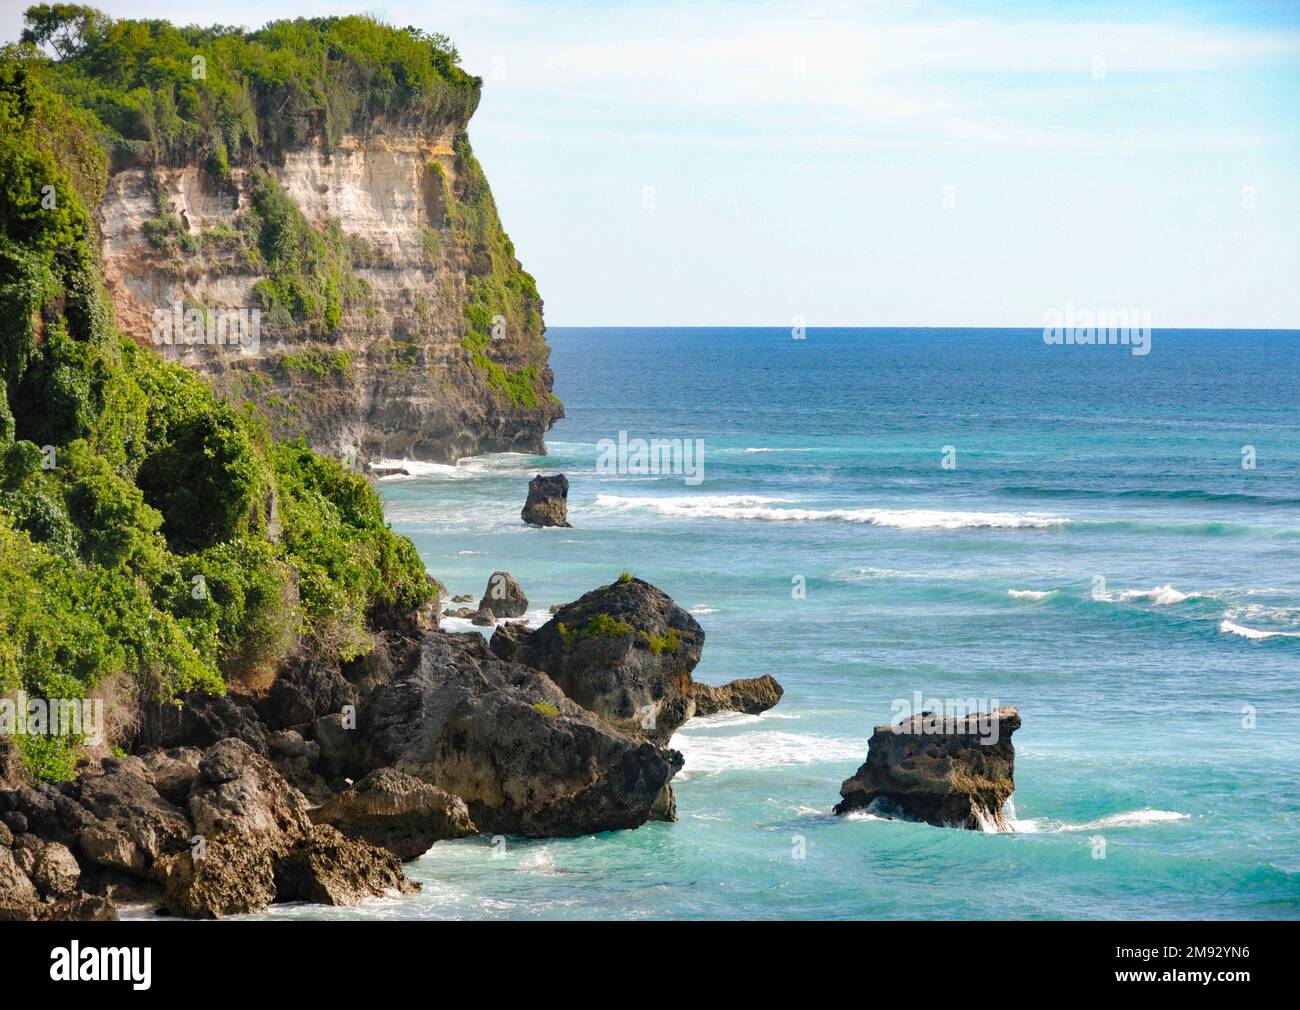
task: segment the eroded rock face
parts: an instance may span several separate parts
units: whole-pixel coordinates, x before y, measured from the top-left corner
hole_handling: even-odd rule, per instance
[[[572,525],[567,520],[567,497],[570,483],[564,473],[550,476],[538,475],[530,481],[527,499],[520,516],[526,524],[544,527],[561,527],[568,528]]]
[[[528,599],[518,581],[507,572],[497,571],[490,576],[483,596],[479,605],[479,614],[494,618],[513,618],[523,616],[527,610]],[[476,618],[474,623],[479,623]]]
[[[618,730],[664,744],[694,712],[691,672],[699,661],[705,636],[697,621],[659,589],[639,579],[629,577],[588,593],[557,611],[552,619],[517,645],[515,657],[547,673],[569,698],[603,718]]]
[[[186,851],[162,857],[153,872],[164,885],[164,904],[172,913],[201,919],[264,910],[273,900],[305,900],[346,905],[393,890],[408,892],[415,887],[401,874],[399,862],[393,855],[366,842],[347,839],[330,826],[314,825],[308,814],[309,805],[305,796],[281,777],[270,762],[241,741],[228,738],[205,751],[187,803],[198,843]]]
[[[160,796],[143,761],[137,758],[107,759],[59,788],[47,783],[15,790],[0,796],[0,802],[21,816],[27,830],[46,841],[61,843],[78,855],[83,864],[136,876],[147,876],[154,861],[162,854],[188,846],[191,827],[183,811]]]
[[[367,898],[393,893],[409,894],[419,890],[418,885],[406,878],[396,855],[364,840],[347,837],[331,825],[319,824],[312,828],[307,838],[275,865],[275,886],[278,900],[300,900],[329,905],[354,905]]]
[[[344,705],[355,705],[358,699],[357,689],[339,672],[313,661],[296,658],[286,664],[278,673],[265,697],[256,706],[259,715],[271,729],[280,729],[306,725],[327,714],[341,711]]]
[[[693,683],[693,693],[695,701],[695,716],[705,716],[723,712],[738,712],[748,714],[757,714],[776,706],[785,691],[772,675],[764,675],[757,678],[741,678],[720,686],[705,685],[697,681]]]
[[[392,768],[381,768],[370,773],[352,787],[311,811],[311,819],[318,824],[330,824],[351,838],[359,838],[388,850],[403,860],[413,860],[426,852],[437,841],[468,836],[478,833],[464,801],[442,789]]]
[[[199,850],[166,856],[157,863],[156,874],[163,884],[163,904],[169,913],[183,917],[210,919],[265,910],[276,898],[274,862],[265,846],[246,844],[236,836],[211,839]]]
[[[537,837],[578,835],[639,826],[648,819],[669,780],[681,768],[681,754],[618,733],[571,700],[541,672],[497,659],[480,635],[432,633],[424,638],[413,673],[399,683],[378,687],[361,713],[358,757],[366,767],[392,766],[463,798],[479,831]]]
[[[280,852],[306,835],[311,826],[308,803],[301,793],[289,786],[267,761],[238,739],[219,741],[205,752],[189,794],[188,809],[197,833],[209,839],[221,836],[236,836],[250,845],[264,845]]]
[[[1001,809],[1014,791],[1014,751],[1011,736],[1022,725],[1017,709],[1005,707],[990,713],[961,718],[919,714],[896,726],[876,726],[865,763],[841,787],[842,802],[834,808],[838,815],[872,806],[883,815],[893,812],[938,826],[1003,830],[1008,827]]]
[[[0,847],[0,910],[9,909],[16,914],[34,905],[39,897],[36,888],[26,873],[22,870],[10,849],[6,847]]]
[[[217,696],[188,691],[179,698],[180,704],[148,704],[142,706],[140,727],[135,744],[140,749],[186,746],[204,748],[231,737],[243,740],[260,753],[267,753],[268,730],[250,703],[233,695]]]
[[[230,347],[165,342],[156,346],[160,354],[204,374],[223,394],[257,402],[280,438],[303,436],[317,451],[363,464],[393,457],[446,462],[494,450],[545,454],[544,433],[564,411],[550,391],[554,382],[543,334],[542,303],[507,243],[492,242],[501,227],[494,210],[464,217],[460,227],[452,227],[453,204],[486,185],[460,142],[468,112],[457,110],[440,123],[410,122],[400,117],[369,116],[363,131],[348,132],[330,149],[316,136],[267,159],[266,168],[312,226],[323,231],[333,221],[357,247],[352,268],[367,295],[347,302],[332,333],[263,310],[258,346]],[[105,280],[121,330],[141,344],[153,344],[153,310],[182,304],[234,309],[260,307],[256,286],[266,272],[212,235],[237,231],[254,198],[256,171],[237,164],[221,184],[198,162],[180,166],[128,167],[112,173],[96,211]],[[507,273],[525,293],[478,357],[463,345],[471,287],[482,274]],[[151,245],[144,225],[161,212],[175,217],[199,252],[191,256]],[[292,367],[293,357],[315,347],[347,355],[345,368],[313,370]],[[510,377],[527,394],[511,396],[482,359]]]

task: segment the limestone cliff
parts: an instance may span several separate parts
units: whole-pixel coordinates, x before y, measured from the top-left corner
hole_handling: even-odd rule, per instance
[[[104,273],[122,331],[204,375],[226,396],[259,404],[278,437],[304,436],[312,447],[360,466],[385,457],[447,462],[486,450],[544,453],[544,433],[564,411],[551,389],[540,297],[503,231],[482,170],[471,152],[464,128],[478,96],[431,123],[427,117],[375,116],[328,140],[308,122],[294,142],[249,163],[214,170],[208,160],[119,164],[96,211]],[[214,321],[224,310],[257,309],[260,327],[228,331]]]

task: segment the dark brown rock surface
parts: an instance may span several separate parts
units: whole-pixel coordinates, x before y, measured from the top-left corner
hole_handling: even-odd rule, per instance
[[[563,474],[548,476],[539,474],[530,481],[527,499],[520,516],[525,523],[533,526],[570,528],[571,524],[567,520],[567,499],[569,484],[567,477]]]
[[[705,716],[723,712],[738,712],[748,714],[757,714],[776,706],[785,691],[771,674],[755,678],[741,678],[719,686],[706,685],[697,681],[692,685],[695,702],[695,716]]]
[[[838,815],[875,806],[881,813],[898,812],[905,817],[940,826],[1005,830],[1007,825],[1001,809],[1014,790],[1014,751],[1011,736],[1022,725],[1017,709],[1006,707],[988,713],[957,718],[925,714],[914,716],[900,724],[876,726],[865,763],[841,787],[842,802],[834,808]]]

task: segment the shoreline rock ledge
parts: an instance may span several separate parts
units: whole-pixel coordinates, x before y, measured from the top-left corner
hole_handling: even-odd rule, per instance
[[[520,516],[525,523],[534,526],[571,528],[571,524],[567,521],[567,497],[569,489],[569,483],[564,473],[548,476],[539,474],[530,481],[527,499]]]
[[[722,685],[708,685],[698,682],[693,682],[693,692],[695,700],[695,718],[726,712],[737,712],[747,714],[758,714],[775,706],[783,696],[784,688],[770,673],[756,678],[741,678]]]
[[[1022,724],[1017,708],[1003,707],[990,712],[956,717],[921,713],[896,725],[876,726],[865,763],[841,786],[842,801],[833,810],[840,815],[872,807],[883,816],[893,814],[943,827],[1001,831],[1010,830],[1002,809],[1014,790],[1014,749],[1011,736]]]

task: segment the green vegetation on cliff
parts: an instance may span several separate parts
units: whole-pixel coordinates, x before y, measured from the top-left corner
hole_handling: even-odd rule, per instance
[[[227,30],[174,29],[157,22],[111,24],[88,12],[84,28],[61,37],[40,8],[28,14],[33,38],[69,46],[69,60],[86,60],[87,75],[69,75],[26,45],[0,49],[0,573],[0,692],[56,698],[104,697],[112,724],[127,727],[136,698],[170,700],[191,689],[220,692],[232,681],[270,671],[295,648],[335,663],[371,648],[370,624],[377,614],[411,610],[428,601],[433,589],[412,544],[386,527],[378,498],[363,478],[297,444],[274,444],[261,417],[218,399],[202,378],[119,336],[102,283],[90,213],[107,180],[105,153],[92,138],[106,135],[111,145],[139,139],[139,123],[147,123],[155,153],[175,158],[205,142],[179,120],[160,117],[156,103],[213,110],[212,129],[224,130],[240,95],[260,95],[253,85],[231,92],[165,86],[151,74],[172,73],[187,51],[178,41],[206,34],[211,51],[265,56],[248,81],[278,78],[289,97],[315,79],[301,77],[314,52],[304,40],[328,38],[329,60],[361,60],[351,50],[382,43],[405,55],[368,78],[343,76],[368,105],[388,102],[417,82],[413,45],[434,65],[439,45],[366,22],[300,22],[264,30],[285,44],[282,58]],[[70,775],[79,742],[71,738],[16,737],[30,769],[49,778]],[[315,96],[336,120],[352,106],[329,86]],[[149,38],[179,47],[169,63]],[[117,73],[115,88],[91,84]]]
[[[235,27],[180,27],[158,20],[112,20],[92,8],[58,4],[29,8],[24,41],[53,47],[59,58],[57,87],[76,105],[94,113],[113,156],[181,164],[202,163],[219,179],[231,168],[322,138],[332,148],[344,133],[373,116],[391,114],[433,122],[449,118],[468,119],[476,106],[481,82],[458,68],[459,54],[446,38],[412,28],[394,29],[362,16],[281,20],[249,34]]]

